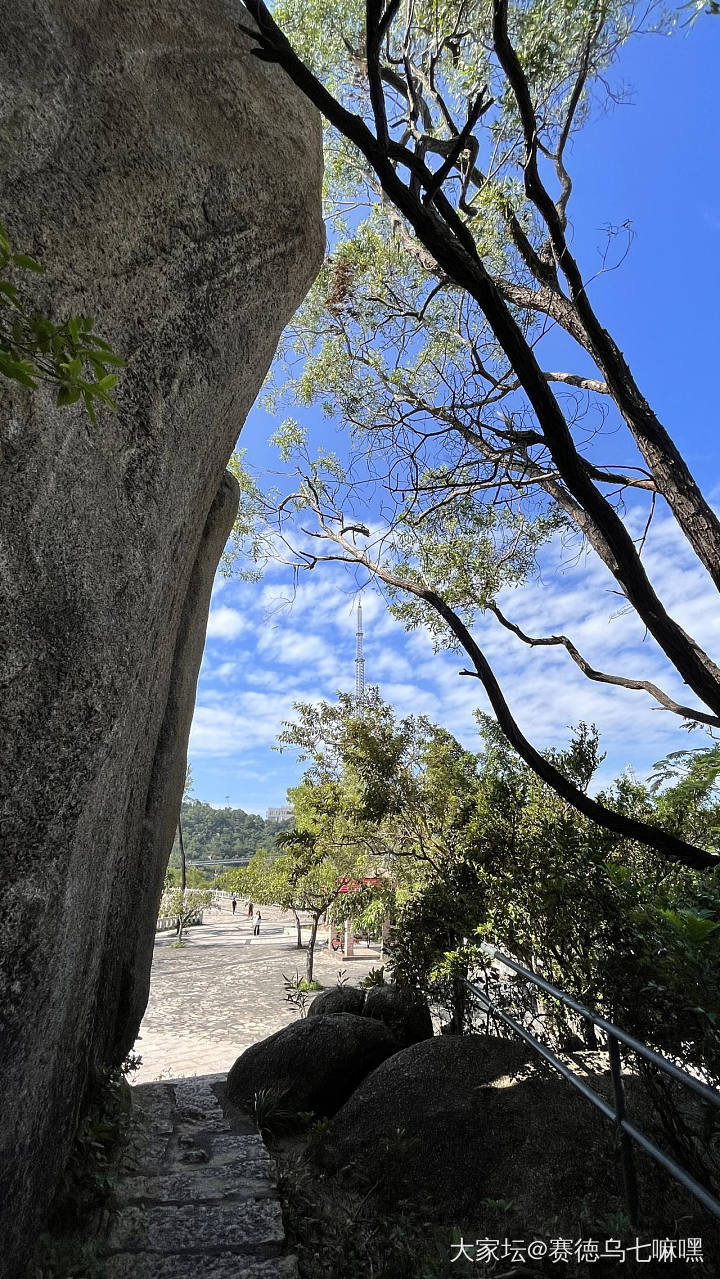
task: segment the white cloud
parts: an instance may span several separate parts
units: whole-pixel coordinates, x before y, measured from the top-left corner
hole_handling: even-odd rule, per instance
[[[247,620],[236,610],[224,604],[211,610],[208,621],[207,634],[207,639],[218,639],[231,640],[237,638],[247,627]]]
[[[259,587],[232,580],[225,589],[223,603],[212,610],[208,635],[225,643],[219,661],[210,643],[203,664],[191,741],[191,758],[198,761],[196,793],[201,796],[203,770],[216,800],[231,791],[231,802],[253,810],[282,800],[287,785],[296,784],[302,770],[291,755],[269,752],[283,721],[292,718],[293,701],[333,700],[338,689],[353,689],[357,593],[354,575],[331,565],[297,581],[275,579]],[[562,647],[528,647],[487,615],[479,620],[473,634],[490,661],[521,731],[540,749],[568,741],[570,724],[596,722],[608,757],[597,782],[604,785],[630,763],[641,777],[664,754],[688,741],[677,717],[656,709],[650,696],[587,681]],[[686,688],[633,612],[625,612],[615,582],[594,555],[570,558],[570,553],[557,542],[546,549],[539,579],[502,593],[501,605],[508,616],[531,635],[567,634],[598,669],[654,680],[678,699],[693,704]],[[376,684],[399,715],[423,714],[447,728],[472,750],[479,746],[474,708],[490,709],[480,682],[458,674],[469,663],[465,653],[434,652],[431,638],[422,629],[409,633],[389,614],[383,595],[367,587],[362,594],[367,684]],[[672,615],[706,647],[718,647],[720,624],[715,590],[668,516],[655,520],[645,554],[649,575]]]

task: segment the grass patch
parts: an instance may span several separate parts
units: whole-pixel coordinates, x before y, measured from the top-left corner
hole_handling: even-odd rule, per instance
[[[329,1178],[320,1173],[299,1142],[294,1153],[285,1141],[282,1148],[273,1147],[272,1152],[278,1163],[279,1178],[278,1187],[283,1203],[283,1217],[290,1247],[297,1255],[301,1279],[336,1279],[339,1273],[371,1279],[442,1279],[450,1273],[448,1269],[450,1233],[425,1220],[407,1204],[397,1211],[385,1211],[376,1196],[377,1187],[349,1168]]]

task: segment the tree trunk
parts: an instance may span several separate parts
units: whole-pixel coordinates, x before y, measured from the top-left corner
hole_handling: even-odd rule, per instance
[[[453,1002],[451,1022],[451,1034],[460,1036],[464,1034],[467,1000],[467,990],[463,978],[467,979],[467,968],[462,975],[455,975],[452,980],[453,992]]]
[[[302,927],[298,913],[293,907],[293,913],[295,918],[297,934],[297,948],[301,950],[303,946],[301,929]]]
[[[270,61],[277,61],[341,134],[357,146],[375,172],[386,197],[408,221],[420,241],[452,283],[467,292],[479,306],[527,396],[559,476],[594,528],[597,540],[605,544],[603,559],[614,564],[613,573],[624,595],[685,682],[715,715],[720,714],[720,671],[666,611],[652,587],[630,533],[613,506],[591,481],[586,464],[578,453],[563,411],[541,370],[531,346],[478,253],[473,235],[444,194],[434,190],[433,200],[420,199],[422,178],[429,193],[433,176],[418,157],[401,146],[402,162],[416,160],[414,177],[421,183],[403,182],[386,132],[375,137],[364,120],[345,109],[303,65],[261,0],[248,0],[247,8],[259,24],[260,33],[255,37]],[[696,517],[691,531],[693,544],[715,532],[699,507],[688,471],[680,518]],[[546,218],[551,235],[556,216],[536,177],[526,164],[526,190]],[[509,46],[503,65],[513,89],[513,54]],[[570,283],[575,307],[585,292],[581,280],[577,291]],[[669,467],[662,478],[671,493]],[[533,178],[545,203],[528,184]],[[372,68],[369,68],[370,91],[373,98]],[[567,276],[564,255],[560,263]]]
[[[181,868],[181,888],[184,893],[186,889],[186,861],[185,856],[183,835],[182,831],[181,820],[178,818],[178,835],[180,852]]]
[[[313,914],[309,940],[306,950],[307,959],[306,960],[306,979],[309,984],[313,979],[314,949],[319,922],[320,912]]]

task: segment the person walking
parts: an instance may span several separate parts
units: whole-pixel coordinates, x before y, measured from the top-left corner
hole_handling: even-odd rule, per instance
[[[250,919],[253,919],[254,909],[253,902],[249,900],[247,908],[247,914]]]
[[[237,899],[233,896],[231,904],[232,908],[232,915],[235,916],[237,908]]]
[[[256,908],[254,914],[254,921],[253,934],[259,937],[260,931],[260,926],[262,917],[259,908]]]

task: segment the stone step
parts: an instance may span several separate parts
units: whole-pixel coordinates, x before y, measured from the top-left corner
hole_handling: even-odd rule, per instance
[[[222,1252],[211,1254],[205,1252],[197,1256],[190,1256],[186,1253],[168,1253],[163,1256],[147,1253],[142,1254],[122,1253],[113,1255],[105,1264],[106,1279],[297,1279],[298,1273],[296,1258],[289,1256],[274,1258],[264,1261],[253,1261],[238,1257],[236,1253]]]
[[[104,1266],[108,1279],[226,1279],[297,1279],[297,1259],[283,1255],[285,1235],[275,1181],[275,1167],[258,1131],[233,1131],[211,1089],[223,1079],[219,1075],[133,1087],[133,1107],[137,1120],[133,1154],[134,1170],[123,1178],[117,1192],[118,1212],[107,1239]]]
[[[284,1242],[284,1228],[279,1204],[276,1199],[266,1197],[227,1203],[203,1202],[168,1203],[141,1206],[127,1205],[121,1212],[111,1231],[109,1246],[112,1251],[140,1250],[163,1254],[170,1251],[194,1253],[222,1248],[240,1253],[261,1253],[266,1257],[270,1248],[280,1249]]]

